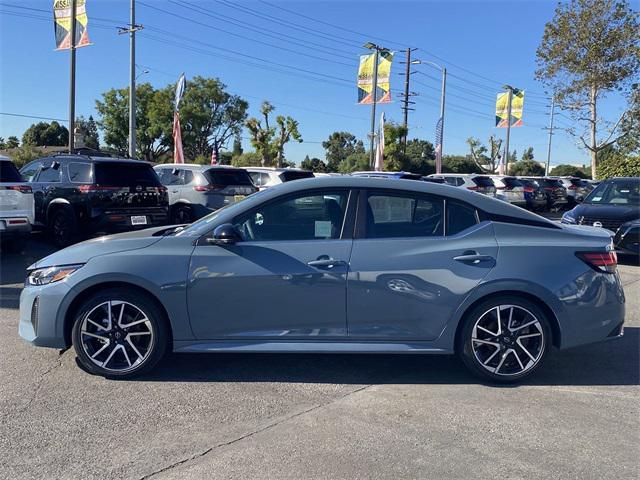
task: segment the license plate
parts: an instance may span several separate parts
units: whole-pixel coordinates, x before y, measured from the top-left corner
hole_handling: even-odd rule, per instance
[[[234,195],[234,202],[238,202],[242,200],[247,196],[243,195]]]
[[[132,216],[131,219],[131,224],[134,225],[146,225],[147,223],[147,217],[145,216]]]

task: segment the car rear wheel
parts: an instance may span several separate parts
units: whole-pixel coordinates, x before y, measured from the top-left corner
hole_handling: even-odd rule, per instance
[[[543,311],[532,302],[518,297],[505,296],[491,299],[480,304],[467,315],[462,328],[457,351],[463,362],[474,374],[491,381],[502,383],[514,383],[531,375],[542,363],[551,344],[551,331],[549,321]]]
[[[55,212],[51,220],[50,227],[52,238],[55,245],[60,248],[63,248],[75,242],[77,234],[77,225],[73,214],[68,208],[61,208]]]
[[[79,361],[83,368],[89,372],[109,378],[131,378],[151,370],[163,357],[168,345],[168,329],[164,314],[154,301],[147,296],[116,287],[91,296],[82,306],[76,315],[72,333],[74,347]]]
[[[185,205],[181,205],[174,208],[172,216],[172,224],[189,224],[193,222],[195,218],[191,207]]]

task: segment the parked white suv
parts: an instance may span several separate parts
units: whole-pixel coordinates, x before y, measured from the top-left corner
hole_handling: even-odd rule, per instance
[[[259,167],[245,167],[251,178],[255,186],[261,190],[282,183],[295,180],[307,178],[312,178],[315,176],[313,172],[295,168],[281,168]]]
[[[34,219],[34,198],[31,186],[26,183],[9,157],[0,156],[0,237],[3,239],[24,236],[30,233],[32,224]]]
[[[526,201],[523,183],[515,177],[512,176],[496,175],[491,176],[496,188],[496,198],[497,198],[512,204],[523,208],[526,207]]]
[[[432,174],[427,177],[429,178],[440,179],[444,180],[444,183],[453,186],[465,188],[483,194],[490,196],[495,196],[496,188],[493,181],[489,176],[478,174],[464,174],[444,173],[442,174]]]

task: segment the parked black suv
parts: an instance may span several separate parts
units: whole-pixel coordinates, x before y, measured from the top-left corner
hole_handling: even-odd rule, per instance
[[[144,161],[69,154],[42,158],[29,163],[21,169],[21,174],[32,186],[35,204],[35,226],[49,229],[57,246],[64,247],[76,241],[77,237],[98,232],[110,233],[167,224],[168,215],[168,197],[166,188],[162,186],[151,165]]]

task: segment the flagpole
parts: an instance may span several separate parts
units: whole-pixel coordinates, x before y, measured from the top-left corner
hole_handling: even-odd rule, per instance
[[[503,163],[504,165],[504,170],[503,174],[508,176],[509,152],[510,135],[511,121],[512,105],[513,89],[510,85],[505,85],[504,87],[508,92],[507,115],[507,128],[505,144],[505,158]]]
[[[69,140],[68,144],[69,148],[69,153],[73,153],[74,148],[75,116],[75,93],[76,71],[76,43],[75,39],[76,33],[76,20],[77,0],[71,0],[71,17],[70,40],[70,87],[69,110]]]

